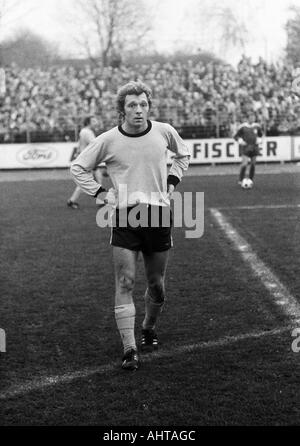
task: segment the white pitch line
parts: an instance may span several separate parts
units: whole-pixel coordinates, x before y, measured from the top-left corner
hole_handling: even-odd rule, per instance
[[[60,375],[38,378],[32,380],[18,385],[13,386],[4,391],[0,392],[0,401],[24,396],[35,391],[43,391],[44,389],[58,385],[73,383],[75,380],[88,378],[97,375],[102,375],[120,370],[120,373],[130,373],[121,370],[120,365],[120,361],[98,367],[85,369]],[[236,336],[228,336],[215,341],[209,341],[182,346],[169,350],[164,350],[141,356],[142,364],[151,362],[161,358],[168,358],[207,349],[219,347],[225,347],[236,343],[242,341],[254,339],[260,339],[269,336],[278,335],[293,330],[294,326],[286,326],[267,331],[260,331],[243,334]]]
[[[260,259],[247,242],[235,229],[227,220],[223,214],[217,209],[210,209],[211,214],[224,232],[227,237],[232,243],[236,250],[240,253],[246,264],[250,266],[255,275],[260,278],[261,281],[272,297],[274,301],[291,320],[295,321],[300,321],[300,304],[264,262]]]
[[[247,210],[266,209],[298,209],[300,208],[300,204],[295,204],[293,205],[258,205],[240,206],[222,207],[218,207],[218,210]],[[209,210],[214,211],[214,207]]]

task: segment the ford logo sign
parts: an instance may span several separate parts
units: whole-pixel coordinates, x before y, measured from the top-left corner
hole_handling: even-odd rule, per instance
[[[24,164],[32,167],[36,167],[43,166],[52,162],[57,158],[57,152],[54,148],[44,147],[46,148],[40,147],[35,147],[31,146],[27,148],[24,148],[18,152],[17,157],[18,161],[22,164]]]

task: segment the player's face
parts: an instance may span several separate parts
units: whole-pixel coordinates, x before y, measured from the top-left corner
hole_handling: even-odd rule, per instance
[[[97,127],[98,123],[96,118],[92,118],[90,122],[90,126],[92,130],[95,130]]]
[[[125,98],[124,111],[125,121],[124,126],[129,132],[141,132],[147,129],[147,122],[149,111],[149,105],[147,97],[145,93],[138,95],[127,95]]]

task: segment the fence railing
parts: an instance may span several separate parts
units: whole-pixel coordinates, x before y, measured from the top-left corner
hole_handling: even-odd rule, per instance
[[[237,129],[238,125],[237,121],[231,117],[225,120],[223,115],[216,112],[202,116],[193,116],[193,119],[185,114],[173,116],[166,112],[159,115],[152,116],[152,118],[162,122],[167,122],[174,126],[182,137],[186,139],[231,138]],[[22,125],[22,130],[16,128],[6,129],[3,125],[0,129],[0,144],[19,143],[71,142],[77,142],[79,133],[82,125],[77,117],[71,117],[69,121],[74,121],[73,125],[66,125],[60,124],[48,130],[32,130],[32,124],[29,122]],[[268,121],[261,122],[266,136],[295,135],[300,135],[300,122],[292,121],[285,116]],[[104,116],[97,116],[100,125],[96,131],[97,135],[117,125],[117,119],[106,120]]]

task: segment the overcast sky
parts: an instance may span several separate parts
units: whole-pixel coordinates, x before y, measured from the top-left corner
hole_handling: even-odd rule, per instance
[[[155,15],[153,20],[154,32],[153,37],[155,46],[158,51],[170,52],[185,45],[195,46],[195,41],[201,49],[212,44],[212,36],[206,35],[212,30],[205,30],[205,25],[201,21],[201,7],[210,8],[211,0],[146,0],[146,6],[155,11]],[[239,18],[248,22],[251,32],[246,49],[246,53],[254,58],[260,55],[269,59],[273,59],[280,55],[286,43],[285,34],[283,27],[288,17],[288,6],[292,4],[300,6],[300,0],[219,0],[220,5],[233,5]],[[14,0],[0,0],[0,4],[17,5],[6,14],[2,22],[1,33],[2,38],[21,28],[29,28],[41,35],[58,43],[62,51],[69,51],[75,55],[76,47],[70,36],[70,29],[66,25],[63,19],[71,10],[76,0],[24,0],[20,1]],[[234,64],[238,59],[242,50],[237,48],[225,56]],[[210,49],[218,50],[218,43]]]

